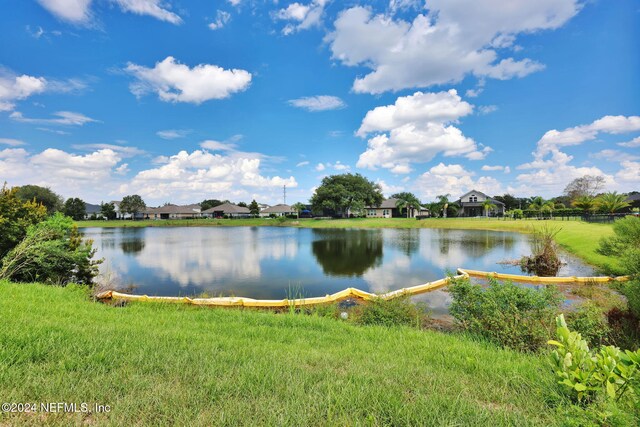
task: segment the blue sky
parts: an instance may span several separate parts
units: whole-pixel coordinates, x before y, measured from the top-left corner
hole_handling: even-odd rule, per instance
[[[4,30],[0,51],[0,178],[10,185],[44,184],[66,197],[78,196],[93,203],[138,193],[150,204],[195,202],[208,198],[281,203],[283,185],[287,185],[287,202],[307,201],[324,175],[356,171],[381,184],[385,194],[410,190],[427,202],[446,192],[456,197],[473,188],[494,195],[509,192],[518,196],[558,196],[569,181],[586,174],[605,176],[608,190],[640,191],[640,7],[636,1],[514,0],[507,9],[501,0],[459,0],[348,2],[320,0],[301,1],[9,0],[0,5],[0,24]]]

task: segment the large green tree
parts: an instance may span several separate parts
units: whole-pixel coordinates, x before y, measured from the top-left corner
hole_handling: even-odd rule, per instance
[[[254,198],[248,207],[252,216],[258,216],[260,212],[260,209],[258,204],[256,200]]]
[[[28,201],[23,200],[17,196],[18,187],[8,189],[5,184],[0,191],[0,260],[24,238],[29,227],[43,220],[47,214],[46,208],[42,205],[32,200]]]
[[[108,219],[109,220],[114,220],[117,216],[114,203],[108,202],[110,203],[101,203],[100,208],[101,208],[100,212],[104,218]]]
[[[410,192],[400,192],[392,195],[391,198],[397,199],[396,206],[400,211],[401,215],[406,208],[406,214],[409,218],[410,209],[416,209],[419,211],[421,207],[421,203],[417,196]]]
[[[132,215],[132,219],[135,219],[136,214],[146,209],[146,205],[142,198],[138,195],[129,195],[124,197],[120,203],[120,211],[124,213],[129,213]]]
[[[86,215],[86,203],[82,199],[78,198],[70,198],[65,201],[64,208],[64,214],[72,218],[73,220],[78,221],[83,220]]]
[[[55,212],[63,211],[63,198],[47,187],[43,187],[35,185],[23,185],[25,186],[18,187],[16,195],[24,201],[35,201],[45,206],[47,214],[51,215]]]
[[[382,203],[383,197],[380,186],[359,174],[348,174],[333,175],[323,178],[321,185],[317,188],[311,199],[311,203],[314,210],[320,211],[324,209],[330,209],[344,217],[348,216],[351,210],[360,210],[367,206],[378,206]]]

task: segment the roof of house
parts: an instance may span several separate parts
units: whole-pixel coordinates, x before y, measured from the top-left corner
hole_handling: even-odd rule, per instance
[[[458,200],[460,203],[462,199],[468,195],[473,193],[476,194],[481,195],[483,196],[494,204],[504,205],[504,203],[492,198],[486,194],[482,192],[476,190],[472,190],[462,195]]]
[[[640,200],[640,193],[635,193],[637,194],[629,195],[626,200],[628,202],[632,202]]]
[[[366,209],[393,209],[397,208],[397,203],[399,199],[395,198],[390,198],[382,201],[382,203],[378,206],[366,206]],[[425,209],[421,206],[417,207],[414,208],[418,209],[419,208],[421,209]]]
[[[207,214],[218,212],[222,212],[224,214],[249,214],[250,212],[249,208],[239,206],[229,203],[225,203],[211,208],[201,212]]]
[[[93,214],[100,213],[101,211],[101,206],[99,205],[87,203],[85,203],[86,211],[87,214]]]
[[[266,208],[261,211],[261,213],[288,213],[295,212],[295,208],[294,210],[291,206],[284,204],[279,204]]]
[[[181,205],[168,204],[157,208],[150,208],[145,211],[146,214],[196,214],[201,212],[201,208],[199,204]]]

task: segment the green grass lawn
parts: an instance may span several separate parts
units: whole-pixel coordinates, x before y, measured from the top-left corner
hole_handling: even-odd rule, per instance
[[[79,227],[140,227],[163,226],[272,226],[276,225],[285,226],[320,228],[436,228],[459,229],[503,230],[529,233],[533,227],[538,227],[543,224],[549,224],[562,229],[555,238],[559,245],[588,263],[599,268],[603,272],[609,274],[622,274],[623,269],[615,258],[604,256],[595,252],[600,239],[613,234],[611,224],[597,224],[574,220],[570,221],[506,220],[490,218],[444,218],[420,220],[395,218],[391,219],[368,219],[320,220],[305,219],[299,220],[289,220],[281,223],[272,219],[252,219],[218,220],[212,219],[174,220],[114,221],[82,221],[77,223]]]
[[[90,301],[86,289],[0,282],[0,397],[2,402],[81,402],[105,404],[112,408],[109,414],[0,414],[0,425],[69,425],[73,423],[128,425],[420,425],[496,426],[567,425],[570,406],[558,393],[545,356],[524,355],[459,336],[407,328],[362,327],[323,317],[228,309],[217,309],[155,304],[133,304],[120,308]]]

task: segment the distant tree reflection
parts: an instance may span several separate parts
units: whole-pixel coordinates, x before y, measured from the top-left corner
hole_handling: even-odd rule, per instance
[[[312,243],[312,251],[318,262],[322,267],[325,274],[332,276],[344,276],[348,277],[361,276],[368,270],[381,264],[383,255],[383,240],[381,230],[313,230],[315,240]]]

